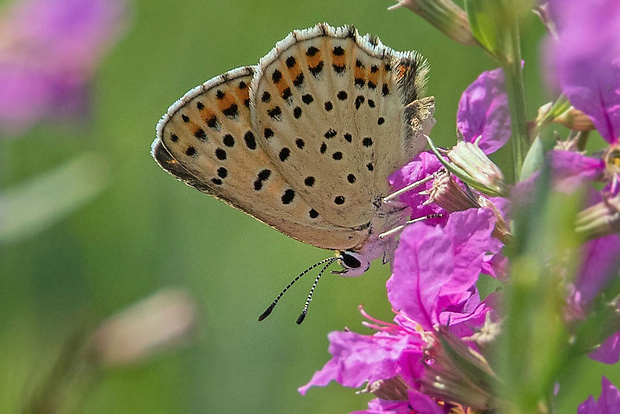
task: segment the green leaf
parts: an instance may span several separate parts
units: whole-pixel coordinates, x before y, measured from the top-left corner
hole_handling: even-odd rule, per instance
[[[519,181],[524,181],[537,171],[541,169],[544,163],[545,153],[542,142],[540,137],[536,137],[529,150],[526,156],[524,161],[519,179]]]
[[[504,2],[497,0],[465,0],[465,7],[468,17],[471,30],[474,37],[495,59],[501,62],[505,62],[508,55],[506,51],[506,32],[507,28],[504,10]]]

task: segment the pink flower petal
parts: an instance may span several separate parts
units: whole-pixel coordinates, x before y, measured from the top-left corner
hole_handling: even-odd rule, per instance
[[[477,140],[482,151],[488,154],[493,153],[507,142],[511,134],[510,115],[507,96],[504,83],[504,75],[501,69],[484,72],[463,92],[459,103],[457,115],[457,126],[466,142],[473,142]]]
[[[445,414],[445,410],[440,406],[430,397],[418,391],[412,389],[408,391],[408,398],[410,407],[414,410],[415,413],[426,414]]]
[[[616,364],[620,359],[620,332],[617,332],[605,340],[596,350],[592,352],[588,355],[591,359],[607,364]]]
[[[373,382],[380,379],[392,378],[397,372],[397,361],[408,343],[407,335],[397,336],[387,335],[379,333],[372,336],[362,335],[352,332],[344,332],[334,331],[329,334],[330,345],[329,351],[333,358],[320,370],[316,372],[309,383],[299,388],[299,392],[304,395],[310,387],[327,385],[331,381],[335,381],[346,387],[359,387],[368,381]]]
[[[464,306],[473,295],[477,295],[474,286],[481,270],[483,257],[492,244],[490,235],[493,229],[494,217],[491,211],[481,209],[472,209],[451,214],[445,228],[430,226],[424,223],[416,223],[407,228],[401,236],[399,245],[395,254],[392,277],[387,281],[388,297],[394,308],[401,311],[409,318],[416,321],[426,330],[432,330],[434,325],[441,322],[440,313],[444,311],[463,312]]]
[[[416,156],[413,160],[393,173],[388,179],[394,190],[395,191],[421,180],[435,173],[442,168],[442,165],[434,154],[427,152],[422,152]],[[434,182],[430,181],[412,190],[405,193],[400,196],[400,201],[404,203],[413,209],[412,217],[416,218],[439,213],[445,213],[445,211],[435,204],[424,205],[422,204],[428,200],[428,196],[420,193],[431,189]],[[446,219],[431,219],[427,222],[431,224],[444,223]]]
[[[358,411],[353,412],[350,414],[367,414],[408,413],[414,413],[409,407],[409,403],[406,401],[401,401],[383,400],[378,398],[368,401],[368,410]]]
[[[602,377],[602,390],[597,402],[592,395],[578,407],[578,414],[615,414],[620,413],[620,393],[616,387],[605,377]]]
[[[586,305],[596,297],[600,291],[608,282],[611,277],[616,277],[617,262],[620,255],[620,235],[611,235],[606,237],[600,238],[587,242],[582,248],[582,259],[581,268],[575,280],[575,287],[580,293],[582,303]]]

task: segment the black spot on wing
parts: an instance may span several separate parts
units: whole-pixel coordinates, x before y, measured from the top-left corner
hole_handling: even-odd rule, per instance
[[[338,133],[334,130],[330,128],[324,135],[324,136],[326,139],[330,139],[336,136],[337,134]]]
[[[195,131],[194,136],[197,138],[202,141],[206,141],[207,139],[207,137],[205,131],[201,128],[199,128]]]
[[[227,154],[225,150],[221,148],[217,148],[215,152],[216,157],[220,160],[222,160],[222,161],[227,159]]]
[[[225,146],[229,147],[233,147],[235,143],[234,137],[230,134],[226,134],[223,138],[223,142]]]
[[[315,54],[319,52],[319,49],[314,46],[310,46],[306,51],[306,55],[311,57],[312,56],[317,55]]]
[[[244,140],[247,147],[251,150],[255,150],[257,146],[256,147],[256,142],[254,134],[250,131],[248,131],[244,136]]]
[[[284,193],[281,198],[283,204],[289,204],[293,201],[295,197],[295,193],[294,190],[290,189],[286,189]]]
[[[291,152],[289,148],[285,147],[280,151],[279,156],[280,161],[284,162],[289,157]]]
[[[304,75],[303,73],[299,73],[299,75],[293,80],[293,84],[298,88],[302,86],[304,81]]]
[[[318,64],[313,67],[309,66],[308,69],[311,74],[315,77],[317,77],[322,71],[324,66],[324,62],[322,61],[321,60]]]

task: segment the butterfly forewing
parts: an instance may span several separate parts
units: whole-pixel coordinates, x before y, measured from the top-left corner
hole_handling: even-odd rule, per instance
[[[249,88],[255,68],[247,67],[234,70],[213,79],[187,93],[183,98],[171,107],[158,126],[158,137],[153,146],[153,155],[163,168],[188,184],[221,199],[292,237],[320,247],[334,249],[346,249],[356,245],[365,237],[362,233],[352,229],[334,226],[300,197],[288,179],[274,166],[273,162],[259,142],[251,123]]]
[[[265,147],[274,164],[303,199],[310,200],[313,208],[334,225],[354,228],[366,226],[375,214],[374,202],[389,192],[387,177],[398,167],[408,161],[425,146],[420,136],[413,145],[408,132],[405,106],[419,95],[426,72],[426,65],[417,55],[394,52],[373,39],[360,37],[354,29],[348,27],[334,28],[322,24],[304,31],[295,31],[280,43],[260,62],[258,71],[252,83],[253,121],[259,142]]]

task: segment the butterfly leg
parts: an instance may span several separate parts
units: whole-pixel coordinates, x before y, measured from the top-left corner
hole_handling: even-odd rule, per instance
[[[420,186],[421,185],[426,183],[436,178],[435,174],[432,174],[418,181],[408,185],[401,189],[394,192],[383,198],[382,202],[387,203],[393,201],[397,197]]]
[[[407,221],[407,222],[394,228],[382,233],[377,236],[381,239],[387,238],[399,233],[407,226],[411,224],[429,219],[434,218],[438,218],[443,216],[443,214],[429,214],[429,215]]]

